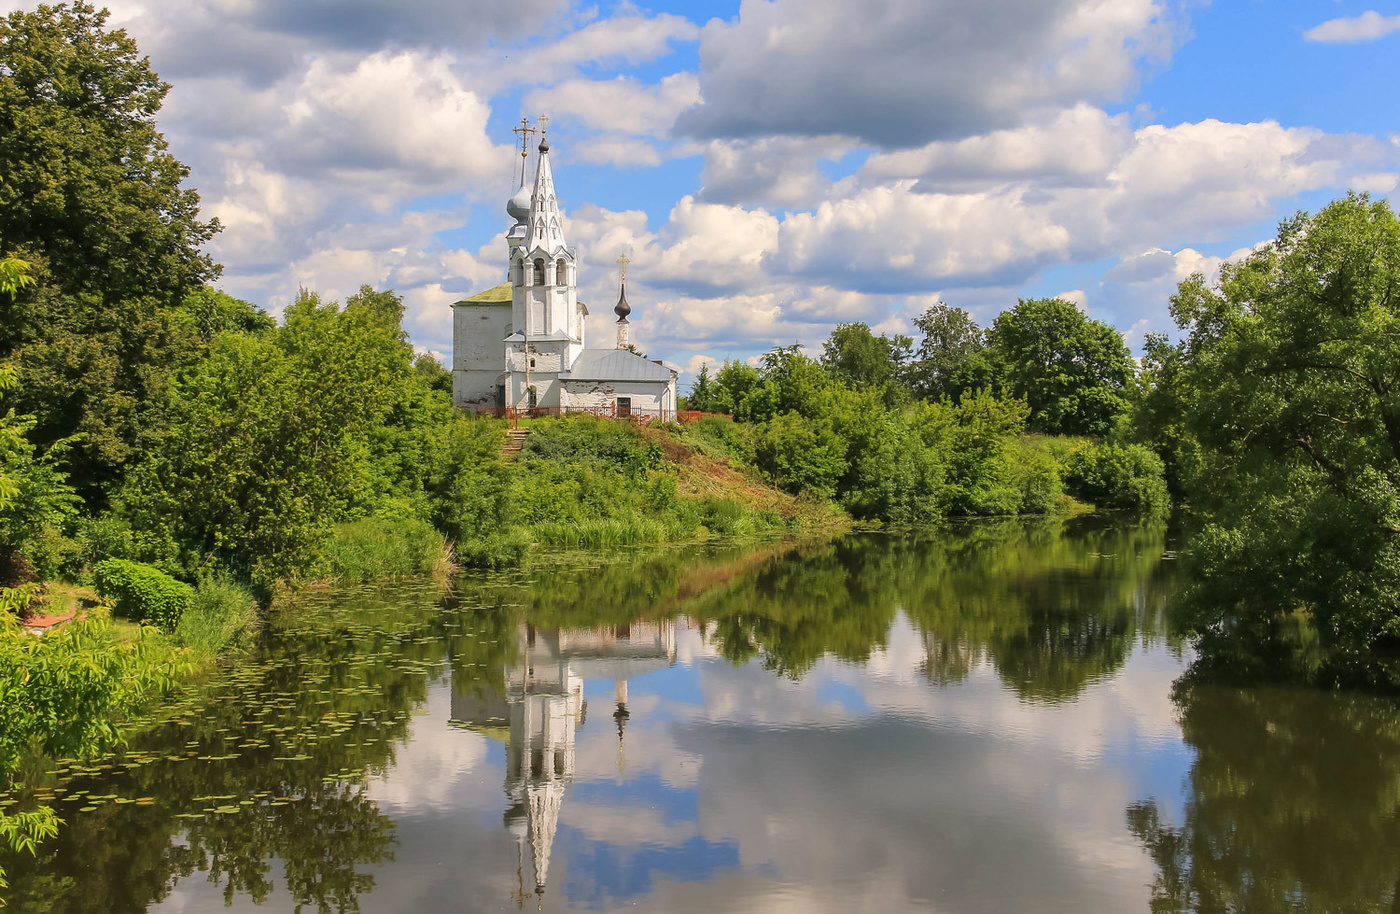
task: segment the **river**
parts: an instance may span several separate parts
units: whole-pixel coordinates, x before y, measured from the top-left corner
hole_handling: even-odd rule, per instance
[[[153,723],[113,759],[30,773],[30,789],[50,792],[66,824],[37,860],[5,853],[11,912],[358,911],[994,912],[1385,911],[1400,903],[1400,714],[1394,701],[1298,688],[1175,687],[1192,658],[1165,620],[1179,581],[1172,533],[1164,526],[1090,517],[1058,521],[967,524],[911,537],[860,533],[831,541],[641,549],[536,561],[525,573],[461,575],[452,582],[305,594],[271,621],[256,651]]]

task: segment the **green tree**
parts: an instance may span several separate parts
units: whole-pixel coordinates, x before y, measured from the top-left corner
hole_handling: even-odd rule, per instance
[[[717,384],[710,374],[708,364],[702,364],[693,384],[687,400],[688,409],[706,412],[717,412],[720,408],[720,391]]]
[[[1126,406],[1126,392],[1134,371],[1129,351],[1118,332],[1106,323],[1088,318],[1074,304],[1060,299],[1023,300],[996,318],[989,338],[1005,367],[1007,385],[1015,396],[1025,399],[1030,409],[1029,427],[1050,434],[1107,435]]]
[[[107,13],[79,0],[15,12],[0,20],[0,238],[34,265],[32,287],[0,298],[0,358],[13,358],[21,371],[20,411],[35,416],[34,441],[42,448],[80,434],[71,457],[79,487],[89,494],[117,478],[134,457],[141,433],[158,421],[173,370],[185,360],[192,342],[176,314],[183,299],[219,271],[201,248],[219,226],[199,219],[199,195],[181,186],[188,169],[172,156],[154,122],[168,88],[124,31],[106,28]]]
[[[142,541],[144,557],[186,573],[213,557],[265,584],[308,569],[332,523],[349,516],[357,503],[370,506],[388,483],[406,476],[403,450],[385,427],[392,416],[414,410],[414,400],[403,391],[414,379],[411,347],[403,341],[396,317],[377,299],[353,298],[344,309],[304,292],[286,312],[286,325],[271,335],[224,334],[215,339],[210,355],[178,388],[169,427],[123,490],[121,508]]]
[[[927,310],[913,322],[923,336],[908,373],[910,385],[916,395],[926,400],[935,401],[945,396],[955,400],[965,391],[984,385],[990,379],[978,376],[987,373],[974,370],[986,359],[973,360],[986,349],[985,334],[967,311],[940,302]]]
[[[760,386],[761,378],[756,368],[737,360],[726,361],[716,376],[716,382],[718,389],[716,404],[718,411],[737,416],[740,407],[752,392]]]
[[[839,324],[824,343],[821,364],[832,377],[854,390],[879,392],[889,405],[898,405],[909,398],[903,379],[912,353],[912,339],[906,336],[876,336],[864,322]]]
[[[1165,479],[1170,495],[1177,500],[1183,498],[1198,461],[1197,443],[1185,424],[1186,414],[1193,397],[1184,372],[1186,360],[1184,343],[1173,345],[1163,333],[1147,333],[1140,371],[1130,393],[1131,438],[1153,449],[1163,462]]]
[[[1182,283],[1172,302],[1174,316],[1187,333],[1185,383],[1192,394],[1186,409],[1186,428],[1200,443],[1203,455],[1190,500],[1207,523],[1189,545],[1196,581],[1184,606],[1184,622],[1207,643],[1251,633],[1269,635],[1281,616],[1306,606],[1326,643],[1353,649],[1400,639],[1400,319],[1395,308],[1400,281],[1400,221],[1385,202],[1351,194],[1311,216],[1301,213],[1280,225],[1277,240],[1238,263],[1224,265],[1218,285],[1211,288],[1199,274]]]

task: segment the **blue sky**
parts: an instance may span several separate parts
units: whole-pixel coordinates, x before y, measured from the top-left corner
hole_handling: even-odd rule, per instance
[[[224,289],[276,310],[303,285],[338,298],[366,283],[402,292],[415,344],[450,357],[450,302],[503,278],[505,203],[519,174],[510,127],[547,112],[558,188],[582,262],[582,298],[595,304],[594,338],[607,339],[617,256],[628,253],[634,340],[689,373],[708,360],[743,358],[795,340],[815,349],[838,322],[862,320],[885,332],[911,332],[911,319],[937,300],[967,308],[984,324],[1021,296],[1063,295],[1118,327],[1135,346],[1147,331],[1172,329],[1166,302],[1177,281],[1267,241],[1280,217],[1321,206],[1352,188],[1390,196],[1400,174],[1400,1],[1184,2],[1165,0],[766,0],[578,5],[567,0],[302,0],[115,0],[111,22],[128,29],[173,88],[160,123],[223,231],[211,248],[225,266]]]

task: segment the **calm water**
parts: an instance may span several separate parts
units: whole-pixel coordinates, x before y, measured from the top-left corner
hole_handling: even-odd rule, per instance
[[[10,911],[508,911],[512,910],[1081,912],[1392,910],[1400,867],[1400,716],[1393,702],[1292,689],[1195,688],[1173,702],[1172,686],[1190,660],[1163,621],[1178,578],[1166,529],[1088,521],[980,525],[923,537],[853,536],[832,543],[641,551],[532,569],[528,575],[459,578],[450,594],[425,586],[312,597],[277,618],[259,652],[102,767],[34,774],[69,823],[39,861],[4,856],[13,884]]]

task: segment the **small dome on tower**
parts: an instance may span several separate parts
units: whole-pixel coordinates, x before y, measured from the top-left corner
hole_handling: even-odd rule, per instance
[[[625,283],[621,290],[618,302],[614,309],[620,320],[625,320],[631,312],[631,308],[626,299],[625,294]]]
[[[509,200],[506,207],[507,213],[519,223],[526,222],[529,217],[531,202],[531,189],[523,185]]]

